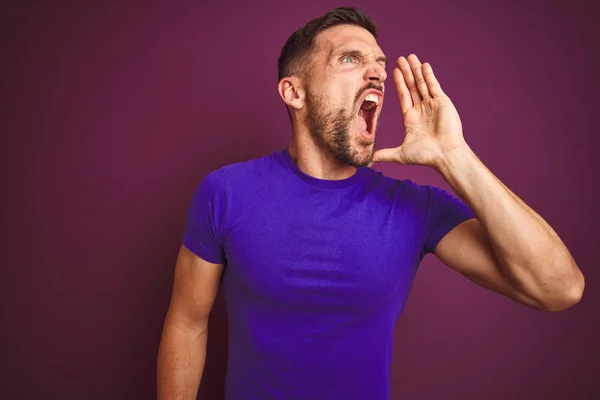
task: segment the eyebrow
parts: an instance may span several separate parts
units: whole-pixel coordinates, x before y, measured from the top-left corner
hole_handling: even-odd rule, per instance
[[[359,57],[364,58],[366,54],[359,50],[346,48],[347,49],[343,49],[333,52],[332,53],[332,57],[335,56],[341,56],[342,54],[347,55],[355,55]],[[378,62],[383,62],[386,67],[387,67],[388,58],[385,56],[381,56],[376,58],[377,63]]]

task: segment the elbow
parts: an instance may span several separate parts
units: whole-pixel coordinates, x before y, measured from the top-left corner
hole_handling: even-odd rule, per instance
[[[572,281],[573,283],[564,288],[555,296],[550,300],[543,302],[545,310],[549,312],[558,312],[563,311],[579,303],[583,295],[585,284],[585,280],[583,274],[578,270],[578,277]]]

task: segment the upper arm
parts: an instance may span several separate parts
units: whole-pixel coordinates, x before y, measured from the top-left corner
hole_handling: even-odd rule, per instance
[[[201,330],[205,328],[217,294],[224,265],[209,262],[201,258],[182,245],[176,262],[173,289],[167,319],[168,323],[174,323],[187,329]]]
[[[225,216],[226,199],[223,169],[208,173],[198,186],[195,191],[188,209],[185,229],[176,263],[172,297],[166,321],[187,329],[201,330],[205,329],[213,305],[218,291],[221,276],[226,262],[223,248],[224,234],[223,227]]]
[[[506,296],[520,303],[536,309],[545,310],[536,300],[525,293],[516,289],[502,271],[490,242],[480,221],[476,218],[472,218],[457,225],[442,238],[436,246],[434,253],[440,261],[463,275],[473,282],[488,289]]]

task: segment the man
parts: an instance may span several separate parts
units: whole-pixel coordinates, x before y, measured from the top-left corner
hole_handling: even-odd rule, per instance
[[[377,121],[383,105],[387,60],[377,43],[377,26],[364,12],[353,8],[340,8],[310,22],[292,35],[284,46],[279,62],[279,93],[288,110],[294,135],[290,148],[256,159],[226,166],[206,175],[193,197],[180,253],[176,264],[173,294],[165,324],[158,359],[158,390],[160,399],[195,399],[205,362],[208,318],[222,276],[229,321],[229,353],[225,398],[262,400],[279,399],[388,399],[393,328],[404,306],[419,263],[428,252],[474,282],[533,308],[546,311],[560,311],[577,303],[582,295],[585,279],[563,243],[549,225],[498,180],[475,155],[465,141],[457,111],[437,81],[430,64],[422,64],[415,55],[399,58],[393,76],[403,115],[405,138],[400,147],[375,151]],[[430,166],[442,175],[462,199],[435,187],[387,177],[369,167],[376,161]]]

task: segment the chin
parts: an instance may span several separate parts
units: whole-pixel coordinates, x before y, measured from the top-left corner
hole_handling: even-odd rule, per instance
[[[375,141],[376,137],[375,133],[366,135],[362,133],[360,126],[352,124],[352,119],[343,114],[341,114],[336,122],[331,124],[331,128],[325,130],[314,138],[326,148],[340,161],[356,168],[366,167],[372,161],[375,150]],[[321,129],[314,129],[313,132],[319,132]]]
[[[374,154],[375,145],[374,140],[368,143],[363,142],[353,147],[352,156],[345,161],[349,164],[357,168],[366,167],[373,160]]]

